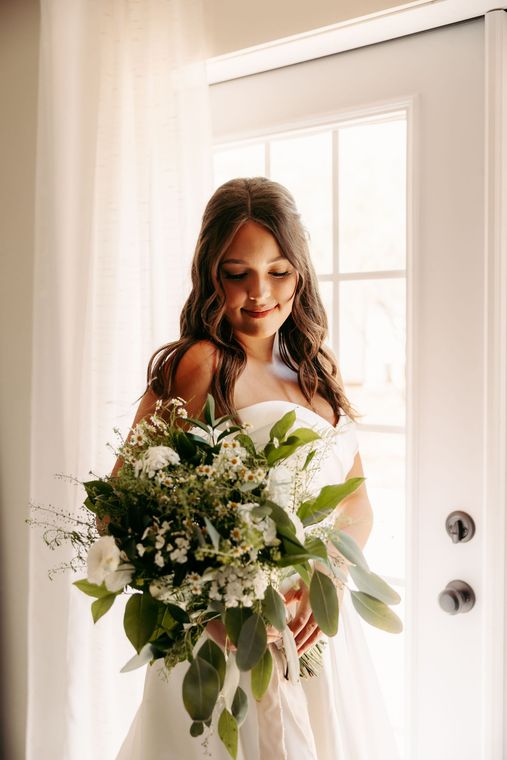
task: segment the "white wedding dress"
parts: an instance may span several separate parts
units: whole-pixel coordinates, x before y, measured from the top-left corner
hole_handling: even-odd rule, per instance
[[[249,703],[248,714],[239,731],[238,760],[398,760],[399,754],[358,616],[351,602],[349,592],[345,590],[340,610],[339,630],[335,637],[328,639],[321,674],[294,683],[284,677],[285,657],[275,645],[271,645],[274,663],[272,680],[265,696],[258,704],[250,693],[249,674],[241,674],[240,685],[247,694]],[[189,732],[191,721],[182,704],[182,680],[189,663],[179,663],[167,677],[163,671],[162,660],[157,660],[153,666],[148,666],[142,702],[116,760],[202,760],[206,757],[216,760],[229,760],[229,755],[216,732],[209,739],[207,754],[202,745],[202,737],[192,738]],[[257,445],[266,444],[272,424],[290,409],[296,410],[296,425],[312,428],[323,433],[333,431],[331,424],[313,411],[287,401],[265,401],[238,410],[241,420],[252,425],[248,432]],[[337,433],[311,484],[317,493],[323,485],[344,482],[358,450],[354,424],[343,414],[335,429]]]

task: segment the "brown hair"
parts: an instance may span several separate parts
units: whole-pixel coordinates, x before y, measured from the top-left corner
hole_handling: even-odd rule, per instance
[[[341,409],[353,419],[358,416],[344,393],[334,361],[323,345],[327,332],[327,317],[319,294],[317,278],[310,257],[306,233],[292,195],[283,185],[263,177],[233,179],[220,186],[211,197],[206,206],[192,264],[192,289],[180,315],[180,339],[163,345],[150,358],[147,373],[147,385],[159,398],[170,398],[173,379],[179,362],[190,346],[201,340],[208,340],[217,347],[217,365],[209,391],[213,395],[220,413],[238,415],[233,403],[234,384],[246,365],[246,353],[234,335],[230,324],[224,316],[225,300],[219,276],[220,262],[241,226],[251,220],[263,225],[274,237],[283,254],[298,271],[298,279],[291,313],[278,331],[280,356],[286,365],[297,372],[299,386],[309,405],[317,392],[328,400],[338,420]]]

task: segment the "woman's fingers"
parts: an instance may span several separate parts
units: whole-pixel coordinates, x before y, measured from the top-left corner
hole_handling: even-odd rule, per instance
[[[317,627],[309,637],[302,643],[297,646],[298,655],[300,656],[306,651],[312,647],[322,636],[322,631]]]

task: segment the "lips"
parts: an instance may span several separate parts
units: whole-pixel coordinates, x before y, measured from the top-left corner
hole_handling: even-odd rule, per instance
[[[277,308],[275,306],[268,309],[260,310],[252,310],[242,309],[243,312],[249,316],[255,319],[263,318],[267,316],[273,312]]]

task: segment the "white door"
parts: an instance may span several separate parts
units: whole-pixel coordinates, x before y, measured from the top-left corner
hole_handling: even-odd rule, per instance
[[[485,292],[484,213],[484,19],[480,18],[212,86],[213,129],[217,145],[216,184],[232,176],[266,174],[292,189],[311,235],[311,245],[331,321],[331,336],[350,396],[364,416],[359,424],[361,447],[377,523],[366,551],[372,567],[401,589],[405,632],[400,638],[371,630],[368,634],[387,700],[406,760],[492,760],[501,757],[484,748],[498,746],[488,723],[491,654],[485,641],[488,614],[485,604],[483,518],[485,506],[484,409]],[[476,605],[467,613],[451,615],[439,607],[438,596],[454,578],[468,582],[476,594]],[[476,524],[476,536],[467,543],[453,543],[443,527],[448,514],[457,508],[470,513]]]

